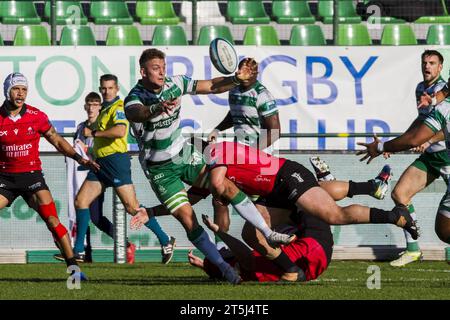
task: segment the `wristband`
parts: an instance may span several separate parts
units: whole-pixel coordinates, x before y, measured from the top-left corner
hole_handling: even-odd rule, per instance
[[[75,160],[75,161],[79,163],[83,158],[80,154],[76,153],[71,157]]]
[[[237,86],[241,84],[241,83],[235,75],[231,77],[231,82],[232,80],[233,84],[237,85]]]
[[[384,151],[384,142],[378,142],[377,147],[378,154],[379,153],[383,153]]]
[[[151,114],[154,115],[162,111],[162,108],[160,103],[156,103],[156,104],[151,105],[148,107]]]
[[[436,96],[433,96],[431,100],[431,105],[433,106],[437,105],[437,100]]]

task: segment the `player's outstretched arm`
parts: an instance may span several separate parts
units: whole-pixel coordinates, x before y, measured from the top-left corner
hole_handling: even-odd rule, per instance
[[[177,99],[162,101],[149,106],[147,106],[138,103],[130,105],[125,107],[125,114],[127,119],[134,122],[141,123],[145,122],[153,118],[158,116],[163,113],[170,113],[173,108],[175,108],[178,102],[178,97]]]
[[[374,141],[370,143],[357,143],[367,149],[359,151],[355,154],[360,155],[365,155],[359,160],[362,161],[368,159],[367,163],[370,163],[374,158],[378,156],[384,152],[396,152],[408,150],[415,147],[419,146],[424,143],[430,139],[435,135],[433,131],[425,124],[421,124],[420,126],[409,128],[405,133],[398,137],[392,140],[382,143],[375,134]]]
[[[84,166],[88,167],[93,170],[97,170],[101,167],[97,163],[91,160],[85,159],[75,151],[75,150],[62,136],[58,134],[53,126],[49,130],[44,133],[44,137],[61,153],[66,156],[72,158],[80,164]]]
[[[196,94],[215,94],[222,93],[228,91],[237,86],[241,84],[245,84],[249,80],[255,77],[258,73],[258,69],[257,64],[255,60],[251,58],[246,58],[246,61],[242,65],[237,71],[234,76],[228,77],[218,77],[208,80],[197,80]]]
[[[421,96],[420,101],[417,107],[418,108],[425,108],[431,105],[437,105],[439,104],[447,98],[450,92],[449,89],[448,82],[447,85],[443,87],[440,91],[436,92],[434,96],[429,96],[426,92]]]

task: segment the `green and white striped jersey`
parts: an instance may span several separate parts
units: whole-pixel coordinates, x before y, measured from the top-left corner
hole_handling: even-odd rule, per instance
[[[437,105],[434,109],[427,117],[424,121],[425,126],[426,125],[436,133],[442,129],[443,129],[445,137],[445,143],[448,154],[450,155],[450,103],[445,101]],[[450,174],[450,166],[446,166],[441,168],[441,173]]]
[[[441,77],[439,79],[426,89],[424,82],[421,82],[417,85],[415,95],[416,93],[416,97],[417,105],[420,101],[420,98],[423,94],[425,92],[430,95],[434,95],[435,93],[439,91],[446,85],[446,81]],[[445,142],[441,141],[433,144],[429,146],[425,151],[429,153],[433,153],[441,151],[446,149]],[[429,114],[433,112],[435,106],[430,106],[426,108],[422,108],[418,109],[419,115],[419,119],[423,120],[426,119]]]
[[[274,98],[264,85],[263,86],[258,80],[251,88],[245,91],[241,91],[239,86],[229,91],[229,106],[237,141],[244,144],[249,145],[254,144],[257,140],[261,131],[261,124],[263,119],[278,113],[276,102]]]
[[[158,162],[168,160],[179,154],[183,147],[184,139],[179,128],[180,118],[181,98],[179,103],[173,110],[172,114],[161,114],[143,123],[137,123],[130,121],[130,126],[138,144],[140,152],[139,159],[144,168],[146,162]],[[155,93],[146,89],[142,84],[142,80],[139,80],[135,87],[131,90],[125,100],[125,109],[130,106],[136,104],[141,104],[147,106],[155,104],[161,101],[172,100],[186,94],[195,94],[197,81],[185,76],[178,76],[166,77],[163,88],[160,93]]]

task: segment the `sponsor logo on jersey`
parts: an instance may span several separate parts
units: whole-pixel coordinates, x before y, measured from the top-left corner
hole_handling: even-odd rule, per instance
[[[125,114],[123,111],[116,111],[116,116],[117,120],[124,120],[126,119]]]
[[[156,175],[155,175],[153,179],[153,180],[157,180],[163,178],[164,177],[164,173],[160,173]]]
[[[6,186],[6,184],[1,183],[0,186],[0,188],[5,188]]]
[[[33,128],[32,127],[28,127],[27,131],[27,135],[31,135],[35,134],[35,132]]]
[[[39,113],[36,111],[32,111],[34,110],[27,109],[26,112],[33,115],[37,115]]]
[[[27,143],[29,144],[25,144],[17,145],[16,144],[10,145],[2,145],[1,147],[2,151],[6,153],[6,157],[15,158],[28,156],[29,155],[29,151],[32,147],[32,143]]]
[[[13,131],[15,134],[16,136],[18,133],[19,129],[15,128],[17,129],[14,129]]]
[[[0,136],[7,136],[8,132],[7,130],[3,131],[0,131]]]
[[[296,172],[291,175],[291,176],[296,179],[301,183],[304,182],[304,181],[299,173]]]

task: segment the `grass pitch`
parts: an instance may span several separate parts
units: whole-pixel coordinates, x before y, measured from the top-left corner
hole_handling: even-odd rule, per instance
[[[83,271],[88,275],[90,282],[82,282],[80,290],[68,290],[66,286],[65,264],[0,265],[0,299],[162,299],[166,300],[189,299],[213,299],[282,300],[329,299],[450,299],[450,266],[445,262],[427,262],[415,263],[400,269],[390,267],[388,263],[347,261],[333,261],[326,272],[317,280],[302,284],[280,283],[258,283],[250,282],[235,286],[220,282],[213,282],[200,270],[190,266],[186,263],[172,263],[166,266],[155,263],[138,263],[134,265],[117,265],[106,263],[82,264]],[[381,271],[381,288],[369,290],[366,285],[368,277],[372,275],[366,272],[371,265],[377,265]]]

